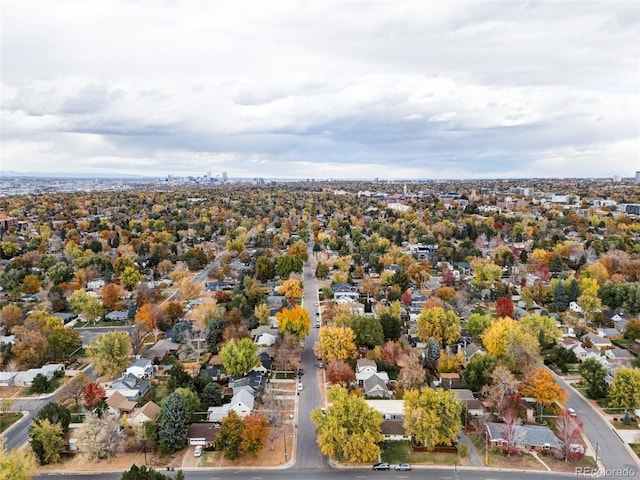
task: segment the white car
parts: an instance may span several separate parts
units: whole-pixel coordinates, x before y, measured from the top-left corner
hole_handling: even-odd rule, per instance
[[[303,383],[299,382],[301,383],[298,383],[297,388],[298,391],[302,391],[303,389]]]
[[[200,446],[196,446],[194,452],[194,457],[200,457],[202,453],[202,446],[198,445]]]

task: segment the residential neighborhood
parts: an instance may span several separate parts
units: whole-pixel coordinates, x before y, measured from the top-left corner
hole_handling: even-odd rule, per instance
[[[640,202],[640,188],[634,183],[550,181],[482,182],[428,184],[358,183],[293,183],[267,187],[238,184],[195,189],[146,187],[125,192],[48,193],[0,197],[1,323],[0,419],[6,445],[21,450],[32,449],[43,472],[64,470],[80,460],[85,468],[105,460],[167,468],[223,468],[242,465],[284,467],[294,463],[302,432],[315,432],[312,449],[346,467],[382,462],[563,471],[607,466],[603,453],[615,447],[592,437],[586,426],[598,421],[624,441],[618,446],[637,461],[640,403],[640,342],[640,220],[626,208]],[[56,399],[27,420],[16,405],[28,398]],[[27,439],[14,436],[23,422],[30,422]],[[357,451],[348,450],[350,440],[368,446]],[[578,396],[589,408],[573,408]]]

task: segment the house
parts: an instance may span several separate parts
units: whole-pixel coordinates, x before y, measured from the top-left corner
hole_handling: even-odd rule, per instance
[[[360,294],[357,288],[347,283],[337,283],[331,287],[334,297],[336,301],[341,297],[349,297],[355,300],[359,298]]]
[[[111,311],[105,315],[105,320],[110,321],[126,322],[128,319],[128,312],[126,311]]]
[[[13,335],[7,335],[9,336],[4,335],[0,335],[0,346],[5,345],[15,345],[16,341],[15,336]]]
[[[118,391],[113,391],[108,397],[106,403],[108,407],[108,410],[111,414],[119,416],[126,414],[131,413],[135,407],[136,403],[137,402],[128,400],[123,394]]]
[[[161,359],[168,353],[176,351],[180,347],[180,343],[175,343],[168,339],[161,339],[154,345],[148,350],[142,354],[143,357],[153,361],[156,358]]]
[[[0,387],[9,387],[14,385],[15,383],[15,378],[18,373],[19,372],[0,372]]]
[[[575,313],[582,314],[583,312],[582,308],[574,301],[571,301],[569,304],[569,310]]]
[[[455,394],[455,395],[458,400],[464,403],[466,412],[468,417],[473,418],[483,417],[486,412],[484,406],[480,400],[476,399],[472,391],[468,389],[455,389],[451,391]]]
[[[159,406],[152,401],[149,401],[142,407],[133,411],[129,416],[129,424],[133,426],[142,426],[146,422],[153,422],[159,415],[161,410]]]
[[[134,376],[138,379],[146,378],[150,378],[154,372],[154,368],[150,359],[144,358],[139,357],[132,361],[129,367],[125,370],[125,376],[130,374]]]
[[[404,422],[401,420],[384,420],[380,426],[381,433],[385,441],[406,441],[411,440],[411,437],[405,433]]]
[[[519,451],[523,452],[530,451],[552,451],[560,448],[560,442],[553,432],[547,426],[533,425],[514,425],[514,433],[512,441],[513,445],[508,445],[505,432],[506,425],[500,423],[486,422],[486,433],[489,442],[493,447],[500,448],[514,448]]]
[[[632,353],[626,349],[615,347],[605,351],[605,356],[609,361],[610,363],[618,366],[631,367],[632,364],[636,357]]]
[[[233,410],[241,417],[249,415],[253,410],[255,399],[248,389],[242,389],[233,395],[230,403],[221,406],[209,407],[207,412],[209,421],[214,422],[219,422],[228,415],[229,411]]]
[[[52,380],[56,376],[61,376],[64,374],[65,368],[64,364],[48,364],[39,368],[35,368],[24,371],[17,372],[14,378],[14,384],[17,386],[31,386],[34,379],[39,374],[44,376],[48,380]]]
[[[105,281],[101,279],[97,280],[87,282],[87,289],[90,290],[97,290],[105,286]]]
[[[234,389],[240,386],[246,385],[250,386],[255,390],[265,389],[264,388],[268,382],[268,378],[260,372],[252,371],[241,377],[229,377],[229,382],[228,384],[230,388]]]
[[[267,375],[271,372],[272,366],[272,360],[268,353],[262,352],[257,356],[259,356],[261,363],[259,366],[253,368],[252,371],[259,373],[263,375]]]
[[[197,422],[189,425],[187,433],[187,441],[190,446],[195,446],[200,445],[206,448],[213,447],[220,431],[220,426],[218,423],[210,422]]]
[[[272,346],[276,343],[277,339],[277,336],[271,333],[261,333],[259,336],[255,337],[254,343],[260,346]]]
[[[464,355],[464,360],[465,364],[469,362],[473,356],[478,354],[482,355],[485,353],[474,341],[465,346],[460,349]]]
[[[575,338],[569,337],[565,337],[557,344],[561,347],[569,351],[573,351],[577,359],[581,362],[586,358],[588,351],[582,345],[580,341]]]
[[[404,400],[386,400],[366,399],[365,401],[369,407],[378,410],[385,420],[403,420],[405,415],[404,412]]]
[[[139,379],[130,373],[120,378],[113,381],[109,389],[110,390],[117,390],[124,396],[131,401],[136,402],[147,393],[151,386],[151,382],[146,379]]]
[[[615,328],[598,328],[597,331],[597,335],[604,338],[617,337],[621,335],[621,332]]]
[[[428,300],[427,297],[422,294],[419,290],[416,290],[411,293],[411,300],[410,311],[417,313],[421,311],[424,304]]]
[[[386,382],[381,379],[376,373],[364,380],[363,385],[364,393],[366,397],[378,397],[385,398],[390,396],[391,394],[388,387]]]
[[[591,333],[589,333],[580,338],[583,342],[588,341],[593,345],[593,347],[597,348],[601,350],[612,347],[612,343],[610,339]]]
[[[209,376],[215,381],[225,377],[221,372],[219,368],[212,365],[207,364],[200,369],[198,376],[201,377]]]

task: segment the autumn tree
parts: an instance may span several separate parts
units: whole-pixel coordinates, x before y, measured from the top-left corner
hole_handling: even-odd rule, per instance
[[[422,310],[418,318],[417,325],[417,335],[420,340],[424,342],[428,341],[429,337],[433,337],[438,341],[441,346],[449,345],[456,341],[460,336],[460,318],[451,310],[446,311],[441,307],[432,307]]]
[[[326,327],[320,330],[318,339],[313,348],[315,355],[323,360],[326,364],[339,360],[347,361],[357,359],[357,348],[355,342],[355,335],[352,329],[347,327]]]
[[[520,421],[514,407],[508,407],[503,416],[503,422],[500,426],[500,433],[507,446],[508,457],[513,452],[517,450],[517,446],[523,439],[523,432],[520,427]]]
[[[263,446],[267,433],[268,425],[267,418],[263,415],[255,412],[243,418],[242,443],[242,451],[251,454],[255,459]]]
[[[382,439],[380,429],[383,419],[380,413],[367,405],[366,401],[361,396],[351,394],[342,387],[335,386],[330,388],[327,394],[331,406],[324,411],[318,408],[311,412],[311,418],[316,426],[317,438],[322,454],[332,456],[339,460],[354,463],[361,463],[375,461],[380,453],[379,443]]]
[[[503,318],[507,317],[511,318],[513,317],[514,307],[513,301],[507,297],[500,297],[496,302],[496,314],[497,318]]]
[[[296,278],[290,278],[285,280],[283,284],[278,287],[278,293],[288,298],[301,298],[304,293],[303,289],[302,282]]]
[[[18,306],[14,304],[8,304],[3,307],[0,311],[0,319],[2,324],[10,331],[16,326],[20,325],[22,323],[23,315],[22,309]]]
[[[556,419],[556,435],[560,443],[560,449],[566,459],[573,460],[579,460],[584,456],[583,433],[583,426],[581,421],[577,415],[571,415],[565,411]]]
[[[289,278],[291,273],[302,273],[303,266],[304,262],[297,257],[289,255],[282,255],[276,260],[277,266],[277,270],[280,278],[285,279]]]
[[[41,284],[39,279],[37,275],[26,275],[23,280],[22,285],[22,292],[26,294],[37,294],[41,288]]]
[[[452,445],[462,428],[461,422],[463,406],[461,402],[457,400],[453,392],[440,388],[436,389],[426,388],[421,391],[417,390],[410,390],[405,392],[404,399],[405,405],[404,409],[405,413],[404,425],[406,434],[411,436],[414,443],[426,447],[430,452],[436,445]]]
[[[30,480],[36,471],[37,463],[33,454],[27,449],[14,449],[9,452],[6,448],[4,438],[0,438],[0,471],[5,475],[8,480]]]
[[[263,283],[264,283],[271,279],[275,276],[275,266],[274,262],[265,256],[259,256],[256,261],[256,278]]]
[[[402,367],[398,379],[400,384],[405,390],[410,389],[416,389],[421,387],[424,385],[426,378],[426,372],[422,364],[422,361],[419,354],[416,349],[412,349],[400,357],[397,364]]]
[[[270,311],[266,303],[260,303],[254,307],[254,315],[258,320],[261,325],[268,325],[270,322]]]
[[[335,385],[339,385],[348,388],[351,383],[355,381],[355,372],[351,366],[341,360],[330,362],[326,369],[326,377],[328,382]]]
[[[497,357],[499,361],[507,365],[514,371],[522,371],[540,362],[538,339],[530,331],[514,320],[510,318],[504,318],[496,321],[488,328],[484,332],[481,337],[487,352]]]
[[[141,326],[144,331],[149,332],[158,327],[162,314],[161,310],[155,305],[146,301],[139,309],[134,318],[137,325]]]
[[[183,278],[178,284],[178,288],[180,293],[180,297],[183,302],[188,302],[197,298],[202,292],[202,285],[199,283],[197,283],[188,278]]]
[[[164,303],[162,308],[163,310],[163,323],[168,326],[173,326],[178,320],[182,318],[184,314],[183,309],[181,302],[177,301],[169,301]]]
[[[502,365],[498,365],[491,373],[491,382],[487,385],[483,386],[481,390],[482,394],[491,404],[492,411],[500,417],[506,408],[506,400],[513,392],[517,391],[517,382],[511,371]]]
[[[533,397],[540,408],[539,413],[541,418],[545,407],[555,403],[564,404],[568,397],[567,393],[559,385],[555,383],[552,373],[546,368],[536,368],[527,372],[520,387],[520,392],[525,396],[529,396]]]
[[[231,409],[228,415],[222,419],[219,433],[216,442],[216,448],[224,452],[224,457],[230,460],[234,460],[238,458],[240,454],[243,438],[244,428],[244,424],[242,420],[235,411],[236,410]]]
[[[624,409],[625,411],[634,410],[640,406],[640,369],[636,368],[618,368],[610,385],[609,390],[609,407]]]
[[[220,351],[223,365],[228,375],[237,376],[245,374],[253,368],[259,366],[261,362],[257,354],[258,345],[248,338],[244,338],[239,340],[232,339],[228,341]]]
[[[129,357],[131,349],[131,342],[127,333],[120,331],[112,331],[105,334],[100,334],[91,341],[87,353],[90,361],[100,375],[107,375],[113,378],[123,372],[129,364]]]
[[[102,289],[102,293],[101,295],[103,308],[107,311],[115,310],[120,302],[120,297],[122,293],[120,286],[114,283],[107,283]]]
[[[124,450],[126,442],[126,435],[120,429],[120,423],[117,417],[110,415],[99,416],[98,414],[89,412],[85,417],[83,424],[77,434],[77,448],[79,453],[89,460],[110,460]]]
[[[34,368],[43,363],[47,353],[48,343],[46,336],[40,331],[31,328],[27,326],[20,325],[13,328],[13,333],[16,338],[16,343],[12,348],[12,353],[19,365],[28,368]]]
[[[634,341],[640,338],[640,319],[634,318],[629,320],[625,326],[624,337]]]
[[[143,278],[138,269],[134,266],[127,266],[120,275],[120,279],[122,286],[128,290],[128,291],[132,291],[133,289]]]
[[[106,394],[105,389],[100,385],[94,382],[91,382],[83,388],[82,393],[82,397],[86,406],[90,408],[95,406],[101,402],[105,398]]]
[[[103,313],[102,305],[99,300],[89,295],[86,291],[81,289],[82,290],[77,290],[70,296],[68,301],[70,306],[75,313],[83,315],[88,322],[95,322]]]
[[[275,314],[278,321],[279,332],[295,335],[300,340],[309,334],[311,321],[307,310],[297,305],[291,308],[284,308],[279,312]]]
[[[63,427],[58,423],[53,423],[47,418],[34,421],[30,429],[29,435],[31,440],[32,447],[39,461],[43,465],[60,462],[61,453],[65,445],[63,437]]]
[[[75,376],[68,378],[58,391],[56,397],[61,400],[68,398],[72,398],[77,408],[82,397],[84,388],[91,382],[90,378],[83,372],[78,372]]]
[[[560,329],[557,325],[557,321],[550,317],[537,313],[523,316],[519,321],[520,328],[529,332],[538,339],[540,345],[544,346],[556,344],[562,333]]]

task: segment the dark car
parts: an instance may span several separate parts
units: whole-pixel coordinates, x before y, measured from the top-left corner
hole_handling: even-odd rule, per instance
[[[410,471],[411,469],[411,465],[408,463],[399,463],[395,468],[396,471]]]
[[[298,372],[298,376],[300,376],[304,375],[304,370],[301,368],[299,368],[297,374]]]
[[[388,471],[390,470],[390,466],[389,463],[385,462],[381,462],[373,465],[373,470],[381,470]]]

